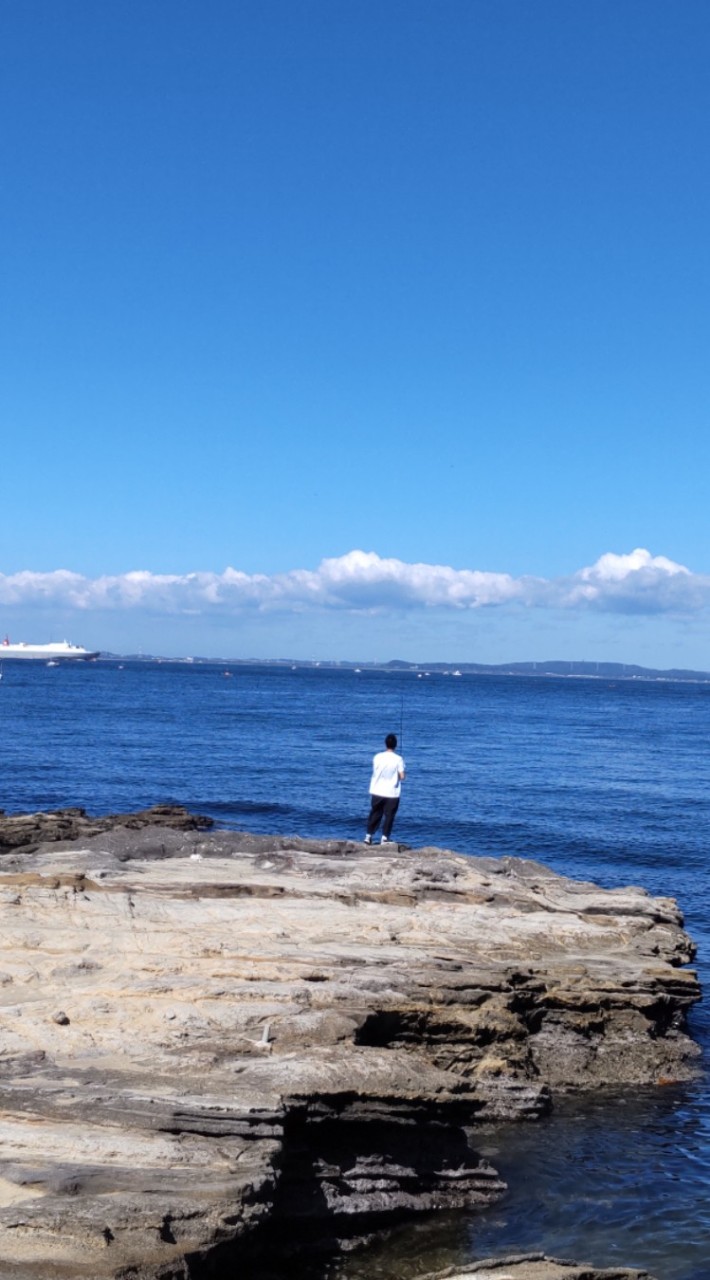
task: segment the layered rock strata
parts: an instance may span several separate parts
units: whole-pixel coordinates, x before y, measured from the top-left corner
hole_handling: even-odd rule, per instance
[[[655,1280],[648,1272],[621,1268],[599,1269],[588,1265],[554,1259],[540,1254],[527,1254],[501,1258],[484,1260],[463,1269],[452,1268],[425,1276],[420,1280]]]
[[[368,848],[351,843],[182,830],[172,810],[170,821],[114,825],[73,843],[41,844],[30,853],[17,846],[0,861],[0,1271],[22,1279],[212,1276],[258,1238],[357,1234],[400,1213],[486,1204],[503,1189],[497,1174],[476,1152],[476,1125],[507,1118],[535,1119],[545,1111],[556,1088],[688,1079],[696,1067],[696,1049],[685,1033],[685,1013],[699,996],[690,943],[675,903],[632,888],[610,891],[564,879],[532,861],[465,857],[447,851]]]
[[[110,830],[136,831],[151,825],[182,831],[206,830],[214,826],[211,818],[191,813],[180,805],[158,805],[149,809],[131,813],[91,816],[82,808],[73,807],[52,811],[8,815],[0,808],[0,855],[15,850],[30,852],[43,843],[70,842],[84,840]]]

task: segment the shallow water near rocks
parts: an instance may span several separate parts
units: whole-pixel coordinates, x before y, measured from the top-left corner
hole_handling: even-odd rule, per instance
[[[367,1252],[332,1265],[325,1273],[333,1280],[412,1280],[422,1272],[500,1254],[537,1251],[605,1266],[633,1266],[650,1269],[661,1280],[706,1280],[710,1274],[710,1233],[707,1220],[710,1201],[710,1174],[706,1161],[710,1115],[702,1087],[642,1091],[634,1100],[616,1093],[584,1101],[567,1099],[559,1103],[554,1116],[538,1125],[508,1128],[479,1143],[482,1150],[510,1185],[502,1201],[487,1211],[401,1229]]]
[[[48,669],[34,664],[4,663],[0,697],[3,770],[0,803],[9,813],[79,804],[92,813],[123,811],[171,801],[211,815],[222,825],[259,832],[360,839],[364,829],[370,757],[390,730],[401,736],[409,773],[394,835],[411,846],[440,845],[467,853],[532,857],[567,875],[609,886],[633,883],[678,900],[699,950],[697,967],[705,986],[710,954],[710,900],[707,871],[710,830],[710,684],[569,679],[478,677],[266,667],[104,663]],[[376,1246],[320,1269],[324,1280],[402,1280],[473,1258],[534,1249],[605,1265],[643,1266],[660,1280],[710,1280],[710,1089],[706,1078],[696,1084],[558,1100],[554,1114],[545,1122],[482,1134],[480,1147],[510,1185],[506,1196],[489,1211],[404,1225]],[[708,1009],[701,1005],[693,1014],[694,1032],[705,1047],[710,1037]]]

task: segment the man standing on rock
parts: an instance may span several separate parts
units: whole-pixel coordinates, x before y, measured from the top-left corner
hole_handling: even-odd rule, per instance
[[[373,836],[382,822],[381,844],[389,843],[394,820],[399,804],[401,783],[405,776],[405,763],[402,757],[396,753],[397,739],[394,734],[388,734],[385,740],[386,750],[376,754],[373,759],[373,770],[369,790],[371,798],[371,806],[365,838],[365,844],[372,844]]]

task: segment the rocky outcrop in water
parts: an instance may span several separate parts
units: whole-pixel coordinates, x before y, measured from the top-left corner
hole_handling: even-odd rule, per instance
[[[420,1280],[655,1280],[648,1272],[621,1268],[600,1269],[587,1265],[553,1259],[540,1254],[527,1254],[494,1259],[488,1259],[462,1269],[452,1268],[425,1276]]]
[[[92,817],[87,815],[85,809],[78,807],[26,814],[8,815],[0,809],[0,855],[19,848],[24,852],[31,851],[43,843],[84,840],[106,831],[115,829],[138,830],[148,826],[159,826],[181,831],[206,830],[213,826],[212,818],[192,814],[183,807],[176,805],[159,805],[146,810],[125,814]]]
[[[18,845],[0,860],[0,1270],[21,1280],[203,1277],[276,1239],[289,1247],[301,1238],[357,1237],[403,1213],[487,1204],[502,1191],[497,1173],[476,1151],[477,1125],[506,1118],[536,1119],[558,1088],[628,1085],[688,1078],[696,1068],[696,1050],[685,1031],[686,1012],[700,994],[695,974],[683,966],[694,956],[676,905],[635,888],[608,891],[562,878],[532,861],[465,857],[437,849],[405,850],[180,828],[175,820],[108,822],[99,833],[41,843],[30,853]]]

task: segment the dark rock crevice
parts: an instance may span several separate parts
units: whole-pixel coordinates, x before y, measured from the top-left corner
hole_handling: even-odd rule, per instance
[[[392,1226],[417,1216],[491,1205],[506,1189],[497,1172],[472,1147],[471,1108],[457,1103],[436,1106],[421,1099],[404,1104],[394,1099],[371,1099],[366,1103],[355,1094],[294,1101],[286,1108],[281,1152],[276,1162],[276,1178],[268,1222],[257,1223],[251,1233],[189,1258],[189,1280],[209,1280],[238,1272],[239,1277],[262,1280],[287,1274],[304,1279],[321,1273],[325,1261],[364,1243]]]

